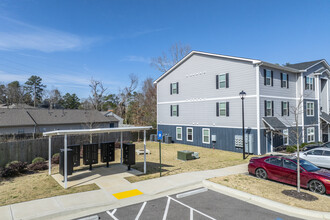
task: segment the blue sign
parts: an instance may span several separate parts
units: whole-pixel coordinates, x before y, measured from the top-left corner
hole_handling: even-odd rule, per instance
[[[162,140],[163,134],[163,132],[162,131],[158,131],[157,135],[157,139],[160,140]]]

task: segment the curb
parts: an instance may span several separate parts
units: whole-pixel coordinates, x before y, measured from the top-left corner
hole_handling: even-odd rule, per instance
[[[211,188],[219,192],[228,196],[236,198],[250,203],[273,211],[282,213],[290,216],[295,217],[306,219],[317,219],[330,220],[330,212],[325,212],[309,210],[288,205],[274,201],[261,197],[257,196],[225,186],[206,180],[204,180],[203,183],[205,187]]]

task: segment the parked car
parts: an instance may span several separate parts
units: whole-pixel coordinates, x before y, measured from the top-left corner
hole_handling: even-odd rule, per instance
[[[322,144],[320,143],[312,144],[304,146],[302,149],[303,152],[306,151],[317,148],[321,147],[325,147],[330,148],[330,142],[329,142]]]
[[[326,168],[330,169],[330,148],[324,147],[319,147],[321,148],[317,148],[303,152],[300,152],[300,158],[307,160],[312,163],[320,167]]]
[[[296,157],[280,156],[267,156],[259,158],[254,157],[250,159],[250,164],[249,162],[248,169],[249,173],[255,175],[259,178],[265,179],[269,179],[285,183],[292,185],[297,185],[297,161]],[[301,187],[307,188],[311,191],[322,194],[330,194],[330,171],[325,169],[320,168],[306,160],[300,158],[301,182]]]

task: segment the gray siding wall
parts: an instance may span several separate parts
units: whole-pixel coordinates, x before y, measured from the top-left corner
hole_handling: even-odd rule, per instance
[[[317,102],[316,100],[306,99],[304,99],[304,122],[305,126],[309,125],[313,125],[318,124],[318,117],[319,115]],[[313,102],[314,104],[314,116],[307,116],[307,112],[306,110],[307,106],[307,102]]]
[[[320,107],[321,107],[323,112],[328,113],[328,85],[327,87],[328,80],[326,79],[321,79],[320,82]]]
[[[317,65],[307,70],[308,71],[303,74],[305,76],[314,77],[313,75],[315,71],[320,70],[318,69],[326,67],[322,64],[324,63],[321,63]],[[315,99],[316,97],[315,92],[317,91],[311,90],[305,90],[305,79],[303,79],[304,81],[303,80],[304,92],[304,97],[308,99]],[[315,76],[315,80],[316,82],[316,78]]]
[[[0,128],[0,135],[11,134],[18,134],[18,131],[21,130],[25,132],[23,133],[34,133],[34,127],[32,126],[25,126],[23,127],[4,127]]]

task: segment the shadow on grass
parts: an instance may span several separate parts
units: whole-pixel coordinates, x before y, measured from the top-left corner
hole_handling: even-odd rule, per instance
[[[147,170],[147,174],[150,174],[159,173],[160,169],[160,164],[158,163],[150,162],[146,162]],[[136,164],[132,166],[132,168],[142,172],[144,171],[144,162],[137,162]],[[170,172],[174,170],[169,170],[165,168],[173,167],[175,167],[174,166],[166,164],[162,164],[162,172]],[[142,175],[144,175],[143,173]]]

